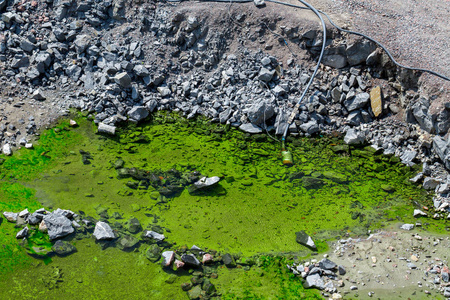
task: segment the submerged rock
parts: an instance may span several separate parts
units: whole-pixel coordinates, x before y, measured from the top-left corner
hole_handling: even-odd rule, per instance
[[[68,255],[77,251],[76,247],[69,243],[70,242],[64,241],[59,240],[55,242],[55,243],[52,247],[52,249],[56,254],[60,256],[64,256]]]
[[[129,235],[125,235],[120,238],[119,239],[116,244],[117,244],[117,247],[122,250],[127,250],[131,249],[136,246],[139,242],[139,241],[136,237]]]
[[[150,260],[152,262],[156,262],[160,259],[161,255],[161,250],[156,244],[153,244],[147,249],[146,254],[146,258]]]
[[[96,223],[93,235],[98,240],[114,239],[115,237],[115,235],[109,224],[100,221]]]

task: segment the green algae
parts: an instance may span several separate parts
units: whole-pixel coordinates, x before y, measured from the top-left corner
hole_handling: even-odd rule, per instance
[[[298,138],[290,140],[295,163],[290,169],[282,165],[279,146],[265,135],[248,135],[228,126],[212,123],[204,119],[188,122],[173,114],[156,114],[149,123],[119,129],[116,138],[95,134],[95,125],[78,118],[79,128],[68,128],[68,122],[64,122],[42,134],[34,150],[19,151],[15,156],[6,159],[0,167],[4,197],[0,205],[2,211],[19,211],[27,207],[30,211],[43,205],[48,209],[62,208],[77,211],[126,226],[130,218],[137,218],[144,228],[154,229],[156,225],[170,242],[180,245],[196,245],[225,252],[237,253],[244,258],[260,253],[273,253],[259,268],[241,269],[221,269],[218,279],[212,280],[226,299],[299,299],[317,297],[317,292],[304,290],[299,279],[283,270],[285,255],[306,256],[311,252],[295,242],[295,232],[303,229],[316,239],[320,252],[326,251],[326,240],[352,233],[365,234],[368,229],[381,228],[389,220],[412,222],[413,203],[430,205],[429,194],[407,182],[416,171],[400,164],[395,159],[381,156],[370,148],[352,148],[333,138]],[[6,278],[0,285],[0,291],[10,284],[11,299],[24,289],[29,291],[29,299],[42,294],[57,297],[63,291],[74,299],[124,298],[129,292],[139,297],[146,295],[153,299],[186,299],[186,295],[179,287],[186,279],[187,274],[168,280],[171,275],[147,260],[145,244],[126,253],[116,248],[102,248],[91,240],[74,241],[79,252],[64,258],[54,257],[49,265],[42,264],[29,268],[33,263],[14,239],[15,228],[2,224],[0,233],[8,250],[0,252],[6,258],[14,257],[13,263],[1,262]],[[174,197],[138,180],[122,176],[122,168],[133,168],[159,174],[161,182],[167,180],[166,172],[173,169],[183,173],[197,171],[206,176],[219,176],[223,179],[216,187],[193,195],[184,187]],[[427,219],[429,230],[444,232],[446,223]],[[52,276],[56,268],[61,271],[61,276]],[[127,286],[119,291],[116,286]],[[16,275],[19,265],[22,271]]]

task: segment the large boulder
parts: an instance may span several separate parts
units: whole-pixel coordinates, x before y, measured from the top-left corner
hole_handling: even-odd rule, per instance
[[[273,103],[268,103],[270,102],[261,99],[261,100],[257,101],[251,106],[246,110],[247,116],[250,122],[255,125],[259,125],[263,123],[274,115],[275,112]]]
[[[344,56],[337,54],[333,54],[331,55],[325,55],[323,59],[323,64],[334,68],[339,69],[345,67],[347,64],[347,58]]]
[[[366,62],[367,57],[374,51],[376,50],[376,46],[374,43],[364,40],[363,41],[359,40],[351,44],[346,48],[347,60],[349,65],[352,66],[360,64]]]
[[[43,216],[43,220],[47,228],[47,230],[50,240],[52,240],[66,236],[74,232],[74,228],[72,226],[72,221],[66,217],[60,214],[54,212]]]

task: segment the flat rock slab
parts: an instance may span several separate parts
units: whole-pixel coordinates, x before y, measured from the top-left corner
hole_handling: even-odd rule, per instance
[[[382,112],[382,101],[381,90],[380,86],[376,86],[370,91],[370,95],[371,107],[375,117],[378,117]]]

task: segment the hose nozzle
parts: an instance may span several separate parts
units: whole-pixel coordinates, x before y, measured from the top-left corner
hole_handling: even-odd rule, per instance
[[[282,142],[282,149],[281,153],[282,157],[282,163],[285,165],[293,165],[293,157],[291,152],[287,150],[286,151],[284,140]]]

